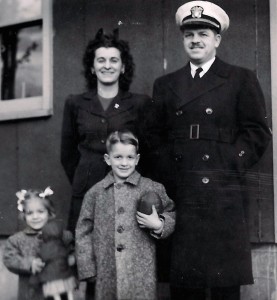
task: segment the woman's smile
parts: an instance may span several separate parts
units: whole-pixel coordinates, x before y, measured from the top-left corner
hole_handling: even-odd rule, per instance
[[[95,52],[95,55],[93,68],[92,71],[96,74],[98,81],[99,84],[103,84],[104,85],[108,84],[109,85],[114,83],[117,84],[121,73],[124,69],[121,58],[121,54],[119,50],[117,48],[111,47],[107,48],[103,47],[99,47]]]

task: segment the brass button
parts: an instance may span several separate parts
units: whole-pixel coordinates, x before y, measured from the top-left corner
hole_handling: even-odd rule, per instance
[[[245,153],[246,152],[242,150],[241,152],[240,150],[239,156],[242,157]]]
[[[202,182],[205,184],[209,183],[209,178],[205,177],[203,179],[202,177]]]
[[[105,142],[105,140],[102,139],[101,142],[103,145]]]
[[[177,116],[181,116],[183,113],[183,111],[182,110],[178,110],[176,113]]]
[[[102,124],[106,123],[106,120],[105,119],[101,119],[101,123],[104,123]]]
[[[208,161],[210,157],[208,154],[204,154],[202,158],[203,161]]]
[[[211,108],[206,108],[206,114],[207,114],[209,115],[213,113],[213,109]]]

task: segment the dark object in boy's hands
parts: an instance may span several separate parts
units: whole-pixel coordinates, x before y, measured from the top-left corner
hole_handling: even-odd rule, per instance
[[[143,195],[141,199],[139,200],[137,210],[138,211],[145,214],[150,215],[152,214],[152,205],[155,205],[155,207],[157,211],[158,214],[161,214],[163,211],[163,205],[161,199],[157,193],[153,192],[147,192],[147,193]]]

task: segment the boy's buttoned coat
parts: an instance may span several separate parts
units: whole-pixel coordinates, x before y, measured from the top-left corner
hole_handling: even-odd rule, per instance
[[[81,280],[96,276],[96,299],[102,300],[127,299],[156,299],[156,282],[155,235],[151,235],[149,231],[144,229],[139,228],[136,218],[136,212],[139,199],[146,193],[150,191],[155,192],[160,196],[164,207],[164,212],[162,215],[164,219],[164,227],[161,238],[165,238],[174,231],[175,217],[174,206],[173,201],[169,199],[162,185],[147,178],[141,176],[136,171],[128,178],[124,184],[116,184],[111,172],[100,182],[93,187],[86,193],[76,230],[76,254],[79,277]]]
[[[180,70],[157,79],[154,85],[152,118],[148,124],[154,155],[153,178],[163,183],[176,203],[176,228],[173,238],[171,273],[172,284],[184,287],[209,287],[238,285],[252,283],[251,255],[243,207],[243,188],[241,184],[241,177],[247,169],[257,162],[264,152],[270,139],[270,132],[267,124],[264,99],[260,86],[253,72],[227,64],[217,58],[212,66],[197,84],[193,82],[189,64]]]

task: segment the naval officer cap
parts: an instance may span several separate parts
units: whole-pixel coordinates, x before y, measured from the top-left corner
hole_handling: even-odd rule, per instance
[[[229,26],[229,18],[226,12],[222,8],[215,4],[207,1],[190,1],[179,7],[176,13],[176,22],[178,26],[182,29],[192,27],[206,26],[215,29],[219,34],[227,30]]]

